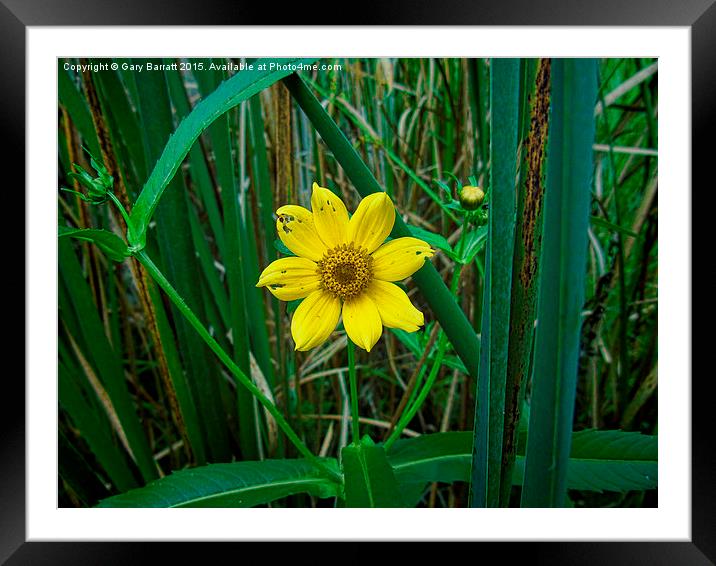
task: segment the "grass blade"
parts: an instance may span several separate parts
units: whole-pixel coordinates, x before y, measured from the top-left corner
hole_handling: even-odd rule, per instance
[[[208,128],[214,157],[218,184],[221,188],[221,197],[226,255],[222,258],[226,271],[226,281],[228,286],[230,326],[233,345],[233,358],[243,373],[250,376],[249,359],[249,329],[247,321],[243,269],[243,264],[249,260],[245,257],[242,233],[236,172],[232,155],[231,137],[228,113],[223,113]],[[243,460],[258,460],[257,439],[255,429],[255,417],[251,394],[242,387],[237,388],[239,439]],[[212,92],[216,92],[221,83],[221,75],[217,72],[196,72],[197,81],[204,100],[208,100]],[[212,60],[204,60],[204,65],[208,68]]]
[[[483,319],[487,324],[482,327],[482,337],[475,426],[476,445],[473,464],[472,506],[495,507],[499,505],[505,403],[505,386],[507,371],[508,334],[510,315],[510,294],[514,232],[516,155],[518,134],[519,59],[492,59],[491,68],[491,81],[492,135],[490,143],[490,210],[485,292],[486,299],[483,305]],[[485,412],[485,403],[490,406]]]
[[[80,264],[69,242],[61,239],[58,243],[58,257],[60,268],[60,275],[66,287],[74,311],[76,312],[83,341],[86,347],[83,351],[87,352],[91,358],[90,362],[96,370],[102,369],[98,374],[115,410],[128,444],[145,480],[154,479],[157,475],[156,466],[128,391],[121,360],[109,343],[92,298],[92,294],[83,276]]]
[[[174,177],[169,184],[174,188],[167,193],[156,208],[157,238],[163,268],[193,311],[203,317],[204,307],[194,274],[199,271],[191,238],[187,196],[182,177]],[[229,460],[231,454],[226,423],[220,408],[220,390],[219,371],[207,348],[174,308],[179,350],[184,358],[197,407],[199,419],[203,424],[210,458],[216,461]],[[144,121],[146,161],[151,164],[158,158],[173,129],[173,124],[166,80],[163,73],[149,73],[137,81],[138,103],[139,112]]]
[[[502,464],[501,505],[506,506],[509,500],[512,484],[510,480],[515,459],[517,435],[525,383],[529,374],[530,360],[534,343],[534,328],[539,280],[539,266],[541,250],[544,186],[546,175],[546,157],[550,104],[550,83],[551,61],[546,59],[524,61],[522,103],[523,149],[521,159],[513,258],[509,339],[505,393],[504,437]]]
[[[58,58],[58,94],[59,102],[67,111],[72,121],[90,150],[95,156],[100,154],[99,144],[90,113],[86,100],[82,96],[70,77],[69,73],[63,69],[61,61]]]
[[[575,396],[581,322],[580,312],[583,306],[592,168],[592,146],[594,135],[593,115],[597,89],[595,59],[560,59],[553,62],[552,112],[547,169],[547,189],[545,197],[544,233],[534,375],[522,502],[523,507],[564,507],[567,487],[567,469],[570,447]]]
[[[60,362],[58,368],[58,387],[60,406],[66,411],[78,433],[85,441],[101,466],[117,489],[123,491],[137,486],[137,481],[133,475],[125,453],[120,448],[113,437],[110,425],[105,413],[97,408],[94,393],[79,376],[80,370],[70,369],[65,363]]]

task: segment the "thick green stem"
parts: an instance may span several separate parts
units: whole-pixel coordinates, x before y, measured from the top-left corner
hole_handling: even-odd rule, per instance
[[[351,402],[352,420],[353,444],[357,446],[360,444],[359,425],[358,395],[355,362],[355,346],[349,337],[347,343],[350,389]]]
[[[291,428],[278,409],[242,371],[216,341],[158,268],[144,251],[139,251],[134,255],[144,266],[157,283],[165,292],[178,309],[209,347],[236,378],[264,407],[271,415],[300,453],[312,462],[334,480],[342,482],[342,476],[329,468],[317,457],[310,450]]]

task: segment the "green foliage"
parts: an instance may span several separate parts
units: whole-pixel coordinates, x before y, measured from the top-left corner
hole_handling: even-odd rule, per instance
[[[246,70],[225,81],[209,96],[200,103],[179,125],[166,143],[163,151],[132,210],[131,218],[132,222],[128,235],[129,243],[139,250],[144,247],[148,224],[165,188],[169,183],[199,135],[219,117],[233,107],[291,73],[286,67],[281,67],[277,70]],[[301,62],[299,59],[283,61],[287,64]]]
[[[99,506],[311,506],[368,507],[502,505],[567,505],[652,504],[656,485],[657,265],[656,152],[622,152],[621,147],[657,148],[657,74],[654,60],[558,61],[554,85],[539,74],[543,60],[341,59],[342,70],[290,72],[291,59],[274,69],[218,70],[228,60],[166,60],[166,69],[149,75],[130,70],[74,75],[58,66],[59,215],[59,466],[61,505]],[[331,188],[354,211],[361,195],[385,190],[398,212],[392,237],[413,236],[426,240],[437,253],[425,267],[400,285],[425,316],[425,326],[414,333],[388,328],[370,354],[348,348],[342,325],[319,349],[294,352],[289,323],[300,301],[280,302],[255,285],[259,273],[278,255],[293,255],[275,236],[274,210],[285,203],[308,205],[313,181]],[[460,202],[460,188],[468,184],[484,191],[482,203]],[[364,437],[360,444],[347,444],[352,422]],[[539,158],[547,138],[540,131],[549,129],[550,158]]]
[[[656,488],[658,471],[657,452],[658,437],[619,431],[600,431],[590,430],[573,433],[566,482],[568,489],[603,492],[608,491],[621,492]],[[396,477],[400,483],[415,484],[430,482],[443,482],[468,481],[470,474],[471,452],[472,442],[470,432],[449,432],[398,441],[388,455]],[[512,483],[519,486],[523,483],[525,459],[523,454],[518,454]]]
[[[68,173],[68,178],[76,180],[85,188],[86,194],[76,192],[65,188],[63,190],[77,194],[84,200],[93,204],[102,204],[106,201],[113,185],[113,178],[108,172],[105,166],[98,163],[96,158],[90,153],[90,162],[91,166],[95,171],[96,177],[87,172],[79,164],[73,164],[75,171]]]
[[[101,501],[98,507],[252,507],[268,503],[297,493],[307,493],[320,498],[336,497],[337,485],[320,474],[312,463],[304,460],[266,460],[259,462],[238,462],[227,464],[212,464],[203,467],[175,472],[169,476],[153,482],[142,488],[133,490]],[[326,462],[336,468],[336,461]]]
[[[60,226],[58,229],[58,238],[69,237],[94,243],[100,249],[111,259],[115,261],[121,262],[130,255],[129,249],[122,239],[112,232],[100,229],[79,229]]]
[[[320,498],[345,497],[345,507],[402,507],[406,498],[413,498],[430,482],[455,483],[469,480],[472,443],[471,434],[467,432],[449,432],[426,435],[417,438],[398,441],[387,455],[382,445],[376,445],[366,437],[357,445],[346,446],[342,452],[342,466],[345,477],[345,492],[341,491],[340,485],[328,479],[311,463],[305,460],[271,460],[210,465],[176,472],[147,486],[102,500],[98,507],[250,507],[265,504],[297,493],[307,493]],[[568,489],[603,492],[654,489],[657,481],[656,437],[618,431],[583,431],[574,433],[567,480]],[[514,485],[521,485],[524,472],[524,456],[518,455],[513,481]],[[337,469],[336,460],[325,460],[326,464]]]
[[[553,62],[552,85],[552,112],[550,126],[544,220],[544,239],[541,263],[539,308],[535,347],[540,354],[535,361],[529,431],[528,435],[522,505],[530,507],[559,507],[565,505],[569,454],[576,392],[580,329],[584,290],[591,179],[593,168],[594,119],[593,115],[597,89],[596,61],[588,59],[560,60]]]
[[[499,505],[503,441],[509,336],[510,300],[514,238],[515,195],[515,177],[517,169],[519,59],[493,59],[491,63],[491,85],[490,98],[493,115],[493,133],[490,145],[491,168],[490,173],[491,210],[488,228],[488,249],[486,255],[485,282],[479,376],[476,397],[474,451],[471,506],[494,507]]]
[[[383,446],[375,445],[368,437],[364,437],[358,445],[351,444],[343,448],[341,455],[343,472],[345,479],[345,489],[346,507],[374,507],[387,508],[404,506],[393,470],[388,462]]]

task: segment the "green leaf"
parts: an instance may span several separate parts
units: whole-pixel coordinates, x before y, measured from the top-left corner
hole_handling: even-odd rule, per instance
[[[386,508],[405,507],[392,469],[387,459],[383,446],[373,444],[368,437],[364,437],[360,445],[350,445],[343,448],[342,453],[342,463],[345,479],[346,506],[354,508]]]
[[[265,324],[259,324],[259,328],[250,328],[247,315],[245,279],[257,281],[258,273],[255,278],[244,277],[244,265],[252,263],[247,256],[246,249],[248,244],[242,220],[238,187],[239,183],[232,153],[232,133],[230,127],[230,113],[226,113],[214,121],[207,129],[213,150],[217,181],[221,189],[221,201],[223,213],[223,231],[225,239],[225,255],[221,258],[225,267],[229,299],[229,315],[233,346],[233,358],[243,372],[249,375],[249,337],[253,335],[258,337],[261,331],[265,332]],[[250,460],[258,459],[256,423],[254,404],[250,393],[243,388],[237,389],[239,443],[243,459]],[[218,71],[212,72],[208,71],[196,74],[199,90],[206,100],[221,86],[222,73]],[[204,60],[205,66],[210,67],[212,60]],[[254,311],[254,316],[261,314]],[[245,140],[239,140],[240,145]]]
[[[447,432],[419,436],[418,438],[397,440],[388,454],[388,458],[399,484],[439,481],[449,483],[457,481],[467,481],[470,473],[472,442],[472,434],[468,432]]]
[[[589,220],[595,225],[633,237],[638,238],[639,234],[608,221],[603,218],[591,215]]]
[[[127,438],[127,449],[141,470],[143,478],[148,481],[157,477],[156,464],[128,388],[128,381],[125,376],[122,360],[106,336],[97,308],[92,299],[92,293],[84,276],[81,265],[75,251],[67,240],[60,239],[58,243],[58,255],[59,275],[65,287],[69,299],[67,307],[78,322],[79,338],[83,343],[85,349],[82,353],[96,373],[117,416],[117,427],[122,429]]]
[[[97,461],[102,467],[113,484],[120,490],[126,490],[137,486],[137,482],[121,449],[113,437],[110,424],[106,412],[99,409],[96,395],[78,369],[71,368],[60,359],[58,366],[58,382],[59,404],[62,409],[67,412],[80,436],[84,439]],[[66,360],[68,355],[64,354],[64,348],[60,345],[60,357]],[[60,458],[60,466],[62,469],[63,463]],[[76,473],[80,470],[71,470]]]
[[[658,484],[658,437],[645,435],[636,432],[584,430],[573,434],[572,439],[568,484],[570,489],[623,491],[627,489],[655,489]]]
[[[154,213],[156,227],[152,229],[159,253],[159,264],[184,301],[199,319],[205,319],[206,313],[202,289],[204,280],[196,277],[200,267],[190,229],[189,196],[183,175],[175,175],[168,184],[168,189],[159,202]],[[172,309],[176,322],[176,345],[183,362],[188,384],[196,405],[198,421],[202,427],[208,449],[207,460],[214,462],[227,462],[231,460],[231,452],[228,427],[221,402],[222,391],[227,385],[214,358],[202,340],[195,334],[187,320],[180,316],[176,309]],[[144,134],[146,162],[153,163],[166,153],[166,141],[175,127],[175,120],[181,117],[173,115],[166,77],[163,73],[152,73],[142,77],[135,75],[137,109],[144,126]]]
[[[71,237],[77,239],[91,242],[98,246],[109,258],[115,261],[120,262],[130,255],[128,248],[122,239],[114,233],[101,229],[80,229],[63,226],[58,226],[58,238]]]
[[[63,60],[58,59],[58,69],[57,73],[58,79],[58,95],[60,104],[65,107],[73,123],[81,135],[83,142],[90,146],[93,153],[100,154],[99,142],[94,127],[89,109],[86,101],[78,89],[69,71],[63,70]]]
[[[419,340],[419,336],[422,336],[420,331],[410,333],[400,329],[389,329],[404,346],[410,350],[417,359],[419,359],[422,353],[422,347]]]
[[[282,64],[273,70],[244,70],[225,81],[212,93],[195,106],[193,110],[179,125],[174,133],[169,139],[161,155],[135,204],[130,217],[132,222],[128,232],[128,239],[131,245],[141,248],[145,245],[147,227],[164,190],[171,180],[192,146],[202,132],[220,116],[233,107],[281,79],[292,73],[291,65],[305,61],[300,59],[287,59],[278,61]],[[270,67],[276,60],[262,60],[260,66]]]
[[[264,460],[217,464],[179,471],[147,485],[101,501],[99,507],[252,507],[298,493],[308,493],[320,498],[336,497],[338,485],[321,474],[315,466],[306,460]],[[337,466],[335,460],[324,460],[333,467]]]
[[[515,179],[517,168],[519,59],[493,59],[491,63],[491,76],[490,95],[492,114],[492,136],[490,142],[490,202],[488,250],[486,254],[485,287],[483,298],[483,315],[478,386],[476,400],[473,472],[470,503],[472,507],[499,507],[507,372],[507,356],[509,343],[510,309],[515,213]],[[471,248],[478,247],[478,239]]]
[[[424,496],[426,491],[430,484],[426,482],[421,481],[416,483],[406,482],[399,482],[398,488],[405,507],[412,508],[417,507]]]
[[[277,238],[278,239],[274,239],[273,244],[274,249],[286,256],[296,256],[286,246],[281,240]]]
[[[434,247],[444,251],[450,255],[454,254],[452,248],[446,238],[439,234],[434,233],[425,229],[405,223],[413,237],[414,236],[422,240]]]
[[[589,491],[612,491],[621,492],[633,490],[656,489],[658,473],[657,451],[658,437],[635,432],[589,430],[572,433],[572,451],[569,461],[566,486],[570,489]],[[472,443],[472,432],[447,432],[425,435],[411,439],[402,439],[396,442],[388,453],[388,460],[402,491],[418,485],[433,482],[443,482],[468,481],[470,474]],[[512,485],[522,485],[525,457],[518,454],[512,479]]]
[[[658,485],[658,464],[657,459],[658,437],[634,432],[586,430],[572,434],[572,445],[567,476],[567,487],[571,489],[597,492],[608,491],[622,492],[630,490],[656,489]],[[513,482],[517,484],[521,483],[524,470],[524,459],[518,457]]]
[[[470,231],[465,238],[465,243],[459,261],[464,264],[472,262],[475,257],[483,248],[487,242],[488,232],[488,226],[480,226],[474,230]]]
[[[518,181],[514,246],[512,270],[511,303],[505,391],[505,406],[500,504],[504,506],[509,503],[512,488],[511,481],[518,442],[522,441],[517,430],[521,403],[529,376],[533,348],[539,278],[542,232],[546,170],[546,152],[549,127],[551,72],[551,59],[541,59],[522,60],[520,118],[522,135]]]
[[[569,456],[577,381],[577,375],[587,259],[587,238],[593,164],[594,119],[593,115],[597,94],[597,72],[595,59],[554,59],[552,74],[552,108],[547,157],[547,187],[545,192],[544,231],[541,264],[538,316],[539,323],[536,329],[532,396],[522,503],[523,507],[562,507],[565,502],[567,483],[567,463]]]

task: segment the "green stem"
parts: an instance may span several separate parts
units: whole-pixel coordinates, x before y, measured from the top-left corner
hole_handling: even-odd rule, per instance
[[[355,362],[355,347],[350,338],[347,338],[347,344],[349,371],[350,390],[352,418],[353,444],[357,446],[360,444],[359,425],[358,395]]]
[[[111,191],[107,191],[107,195],[109,196],[111,200],[119,211],[124,219],[128,229],[130,225],[130,220],[128,215],[123,205],[118,199]]]
[[[412,405],[401,417],[395,428],[385,443],[384,447],[387,452],[395,441],[399,438],[405,428],[411,421],[426,399],[439,372],[445,352],[447,344],[447,337],[441,329],[439,339],[438,350],[429,375],[417,399]]]
[[[461,233],[457,248],[457,255],[462,259],[464,254],[466,237],[469,229],[469,213],[465,213],[463,219]]]
[[[310,450],[291,428],[278,409],[242,371],[209,333],[197,317],[147,254],[143,251],[139,251],[134,255],[146,269],[204,341],[242,385],[247,388],[273,417],[289,439],[295,446],[299,452],[328,475],[332,480],[342,482],[342,476],[329,468],[317,457]]]
[[[461,274],[466,264],[460,264],[455,266],[452,277],[450,290],[451,290],[452,295],[456,297],[457,293],[458,285]]]

